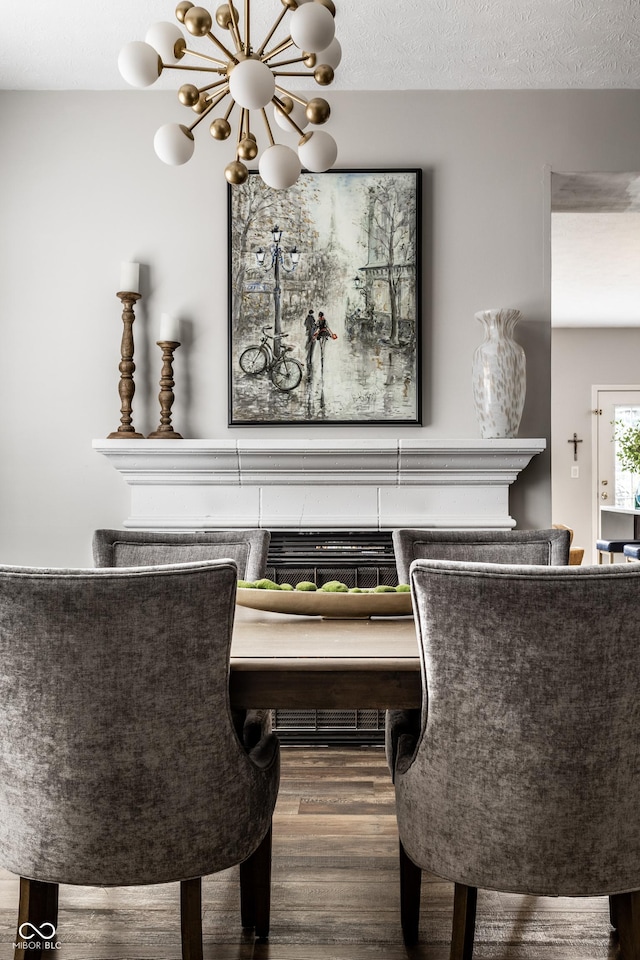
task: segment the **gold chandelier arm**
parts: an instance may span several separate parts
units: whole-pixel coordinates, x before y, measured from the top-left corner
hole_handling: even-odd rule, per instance
[[[246,109],[243,124],[243,138],[252,138],[251,130],[251,113],[249,109]]]
[[[236,104],[236,101],[232,99],[230,104],[225,114],[224,119],[228,121],[229,118]],[[219,97],[216,101],[216,103],[220,101],[223,97]]]
[[[282,113],[286,118],[289,123],[299,134],[302,138],[304,136],[304,132],[285,110],[283,102],[277,97],[275,95],[272,99],[272,103],[281,110]]]
[[[262,57],[262,56],[267,45],[276,31],[283,19],[289,11],[288,7],[284,6],[270,31],[267,35],[260,48],[257,52],[257,57]]]
[[[250,36],[250,0],[245,0],[244,9],[244,18],[245,40],[245,53],[248,55],[251,49]],[[232,0],[229,1],[232,3]]]
[[[218,95],[211,99],[210,105],[212,108],[216,106],[229,95],[229,90],[227,86],[227,89],[223,89]],[[236,101],[232,101],[226,115],[225,119],[227,118],[231,111],[235,102]]]
[[[279,62],[274,64],[269,65],[272,69],[281,67],[297,63],[304,63],[308,59],[308,55],[303,56]]]
[[[201,94],[207,92],[223,85],[226,85],[228,91],[228,80],[225,78],[217,81],[204,87],[198,88],[198,93]]]
[[[238,21],[236,15],[237,12],[233,4],[232,0],[229,1],[230,22],[230,29],[233,37],[237,52],[243,52],[243,43],[240,34]]]
[[[304,77],[308,78],[313,75],[311,75],[307,72],[280,71],[272,70],[274,77]]]
[[[219,100],[212,100],[203,111],[193,123],[188,127],[189,131],[193,131],[198,124],[213,110],[218,101]],[[226,92],[224,95],[226,96]]]
[[[246,108],[242,108],[241,113],[240,120],[238,125],[237,140],[237,144],[238,146],[244,136],[244,131],[245,119],[248,112]]]
[[[272,133],[265,109],[263,107],[261,111],[266,128],[271,147],[275,145],[275,141]]]
[[[287,90],[281,86],[276,84],[276,91],[281,94],[289,97],[295,102],[306,108],[308,104],[308,100],[306,100],[300,96],[293,93]]]
[[[218,65],[226,68],[226,63],[216,58],[210,56],[198,51],[185,48],[184,53],[189,54],[193,56]]]
[[[225,55],[225,56],[235,64],[238,64],[238,59],[212,32],[208,32],[207,36]]]
[[[274,48],[262,57],[263,62],[267,62],[274,57],[282,53],[290,47],[294,45],[291,36],[289,36]]]
[[[169,64],[163,64],[163,69],[173,69],[183,71],[196,71],[202,73],[214,73],[219,75],[226,74],[226,69],[219,67],[213,67],[209,68],[195,65]]]

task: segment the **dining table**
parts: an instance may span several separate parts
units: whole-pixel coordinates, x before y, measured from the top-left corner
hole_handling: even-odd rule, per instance
[[[269,612],[237,606],[232,640],[230,666],[230,699],[233,707],[264,709],[371,709],[420,708],[422,698],[421,669],[413,616],[354,618],[344,619]]]

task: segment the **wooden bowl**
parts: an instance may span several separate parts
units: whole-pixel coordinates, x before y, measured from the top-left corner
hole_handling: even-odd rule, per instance
[[[371,617],[406,616],[413,614],[411,595],[409,592],[391,593],[332,593],[319,590],[315,591],[290,591],[249,588],[237,588],[237,603],[242,606],[270,612],[340,619],[366,619]]]

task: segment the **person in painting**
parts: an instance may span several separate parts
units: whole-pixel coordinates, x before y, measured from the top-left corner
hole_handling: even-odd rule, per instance
[[[314,334],[316,327],[316,320],[312,309],[310,309],[304,322],[306,334],[306,361],[309,368],[312,362],[313,351],[315,344]]]
[[[323,312],[319,311],[314,337],[322,342],[331,339],[337,339],[337,335],[332,332],[329,327]]]

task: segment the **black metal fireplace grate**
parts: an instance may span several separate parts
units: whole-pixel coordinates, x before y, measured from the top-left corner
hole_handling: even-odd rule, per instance
[[[266,576],[278,583],[288,583],[294,586],[301,581],[312,581],[320,586],[332,580],[340,580],[350,587],[370,588],[380,585],[396,586],[398,582],[391,533],[387,531],[306,531],[272,531]],[[283,742],[301,744],[378,744],[384,740],[384,711],[360,710],[355,704],[351,710],[273,710],[274,728]]]
[[[311,580],[320,586],[331,580],[340,580],[350,587],[374,587],[378,585],[397,585],[397,577],[391,532],[367,531],[342,532],[296,531],[291,532],[275,531],[271,535],[267,576],[279,583],[289,583],[294,585],[302,580]]]

